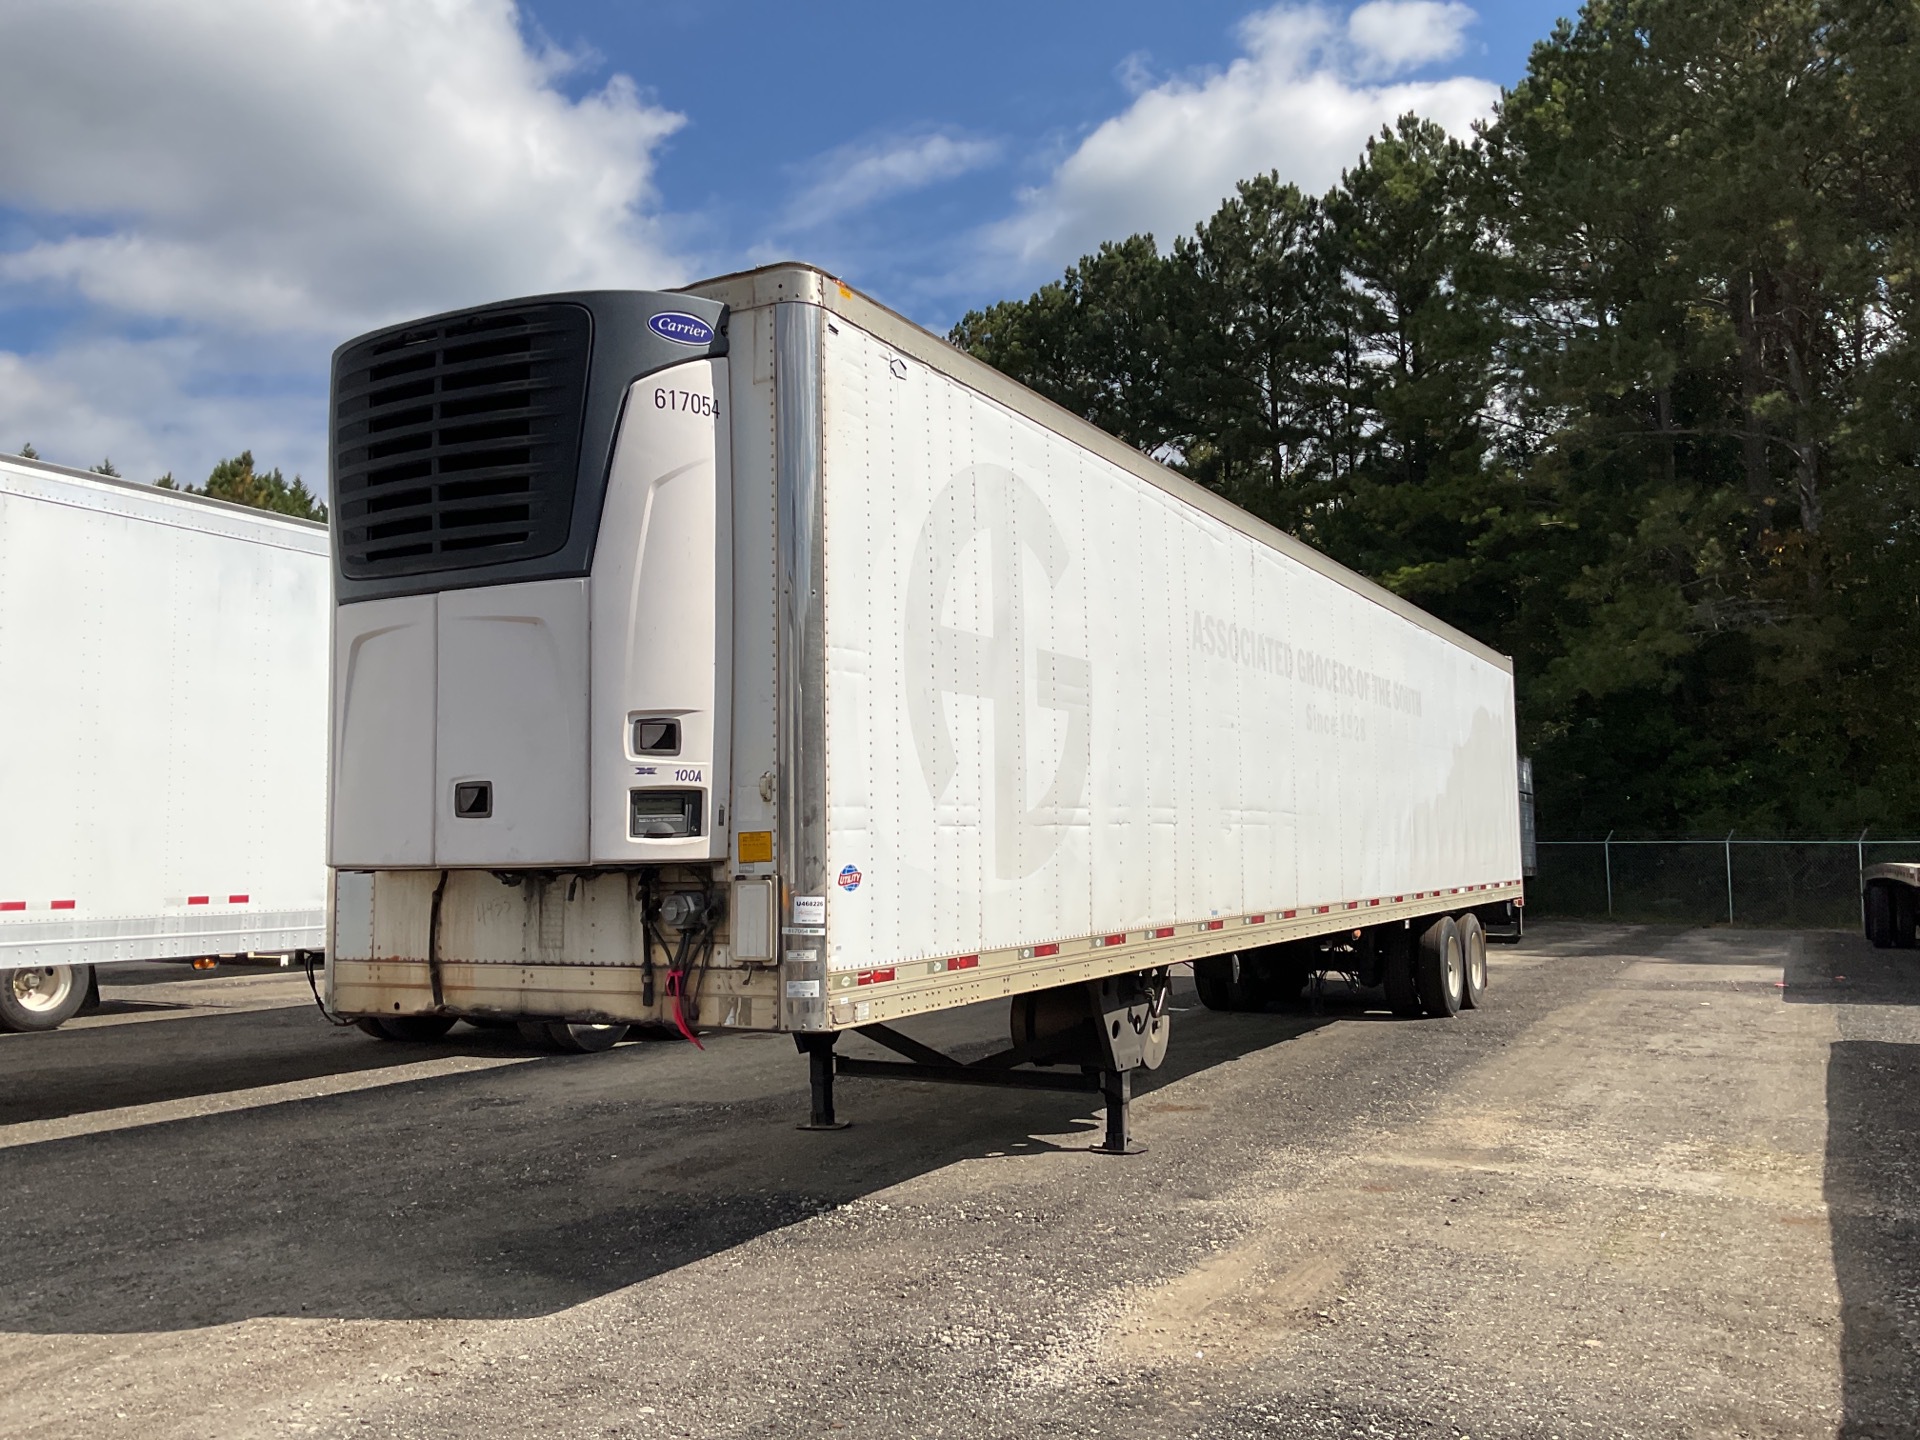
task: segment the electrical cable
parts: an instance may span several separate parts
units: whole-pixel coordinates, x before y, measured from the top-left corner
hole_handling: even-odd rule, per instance
[[[652,1007],[655,999],[655,976],[653,956],[653,914],[654,906],[652,897],[651,872],[643,868],[639,879],[642,927],[642,1006]]]
[[[356,1025],[354,1020],[339,1017],[329,1011],[319,991],[315,974],[316,961],[323,956],[323,952],[307,951],[304,956],[304,966],[314,1000],[321,1013],[329,1024],[341,1028],[348,1028]]]

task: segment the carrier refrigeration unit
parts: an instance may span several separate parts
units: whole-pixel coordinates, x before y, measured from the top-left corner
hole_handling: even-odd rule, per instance
[[[332,395],[335,576],[329,1005],[390,1035],[432,1035],[459,1018],[529,1020],[576,1049],[607,1044],[631,1023],[789,1031],[811,1059],[815,1122],[832,1125],[836,1073],[1087,1089],[1107,1098],[1107,1148],[1124,1149],[1128,1075],[1165,1053],[1169,967],[1190,963],[1206,1005],[1256,1009],[1332,969],[1384,986],[1395,1010],[1450,1015],[1482,998],[1486,926],[1512,922],[1522,885],[1511,665],[1501,656],[1067,413],[814,268],[786,264],[662,293],[592,291],[488,305],[381,330],[336,351]],[[1010,1002],[1009,1047],[964,1065],[896,1029],[912,1016],[992,998]],[[905,1057],[884,1063],[834,1053],[852,1029]]]
[[[98,993],[92,966],[121,961],[320,950],[327,894],[325,752],[330,597],[325,526],[24,458],[0,458],[0,933],[0,1029],[51,1030]]]

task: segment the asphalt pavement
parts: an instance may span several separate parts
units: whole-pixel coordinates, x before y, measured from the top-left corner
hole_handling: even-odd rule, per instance
[[[1450,1020],[1399,1021],[1337,984],[1313,1006],[1261,1015],[1211,1014],[1181,986],[1170,1056],[1134,1105],[1144,1156],[1099,1156],[1093,1097],[842,1079],[843,1132],[804,1132],[807,1073],[789,1038],[741,1035],[630,1043],[601,1056],[536,1055],[509,1033],[459,1030],[439,1045],[396,1045],[327,1025],[296,972],[108,972],[102,1011],[51,1035],[0,1036],[0,1232],[8,1237],[0,1316],[0,1436],[449,1436],[1200,1437],[1913,1436],[1920,1433],[1920,952],[1874,952],[1854,935],[1559,925],[1494,954],[1489,1008]],[[1004,1011],[980,1006],[901,1027],[965,1055],[1002,1044]]]

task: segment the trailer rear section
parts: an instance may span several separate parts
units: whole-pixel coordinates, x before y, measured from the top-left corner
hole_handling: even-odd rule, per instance
[[[1897,862],[1868,866],[1863,873],[1863,917],[1866,936],[1876,948],[1914,949],[1916,945],[1916,913],[1920,911],[1920,863]]]
[[[230,954],[318,951],[323,943],[326,884],[324,772],[309,760],[324,744],[330,600],[325,526],[19,458],[0,459],[0,798],[0,1029],[55,1028],[98,994],[93,966],[120,962]]]
[[[337,355],[332,1006],[386,1033],[421,1033],[461,1016],[530,1023],[576,1045],[634,1023],[786,1030],[813,1061],[816,1124],[833,1124],[833,1077],[847,1073],[1101,1090],[1121,1149],[1128,1075],[1165,1054],[1169,969],[1191,963],[1207,1005],[1255,1009],[1335,970],[1384,987],[1396,1010],[1450,1015],[1484,997],[1486,929],[1514,923],[1522,870],[1510,667],[1503,658],[1057,409],[815,270],[789,265],[664,294],[566,295],[442,316],[358,340]],[[962,1066],[895,1028],[918,1014],[988,999],[1010,1004],[1008,1049]],[[834,1039],[851,1028],[899,1052],[897,1063],[838,1057]]]

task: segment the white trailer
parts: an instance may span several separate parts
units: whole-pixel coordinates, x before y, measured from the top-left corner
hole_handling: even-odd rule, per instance
[[[330,594],[325,526],[22,458],[0,459],[0,1029],[51,1030],[98,994],[92,966],[118,962],[228,954],[318,951],[323,945],[326,895],[324,767]]]
[[[603,1046],[635,1021],[789,1031],[812,1058],[817,1122],[831,1121],[835,1073],[1103,1089],[1112,1147],[1123,1148],[1127,1073],[1164,1052],[1168,967],[1191,962],[1207,1005],[1251,1009],[1329,969],[1385,984],[1395,1009],[1452,1014],[1484,988],[1484,922],[1516,919],[1522,879],[1511,666],[1503,657],[1077,419],[814,268],[787,264],[663,293],[593,292],[495,304],[380,331],[336,351],[333,394],[336,573],[329,1004],[384,1034],[422,1036],[464,1017],[535,1019],[560,1046]],[[1014,1002],[1010,1050],[961,1066],[892,1028],[906,1017],[992,997]],[[908,1057],[884,1064],[834,1055],[835,1036],[853,1028]]]

